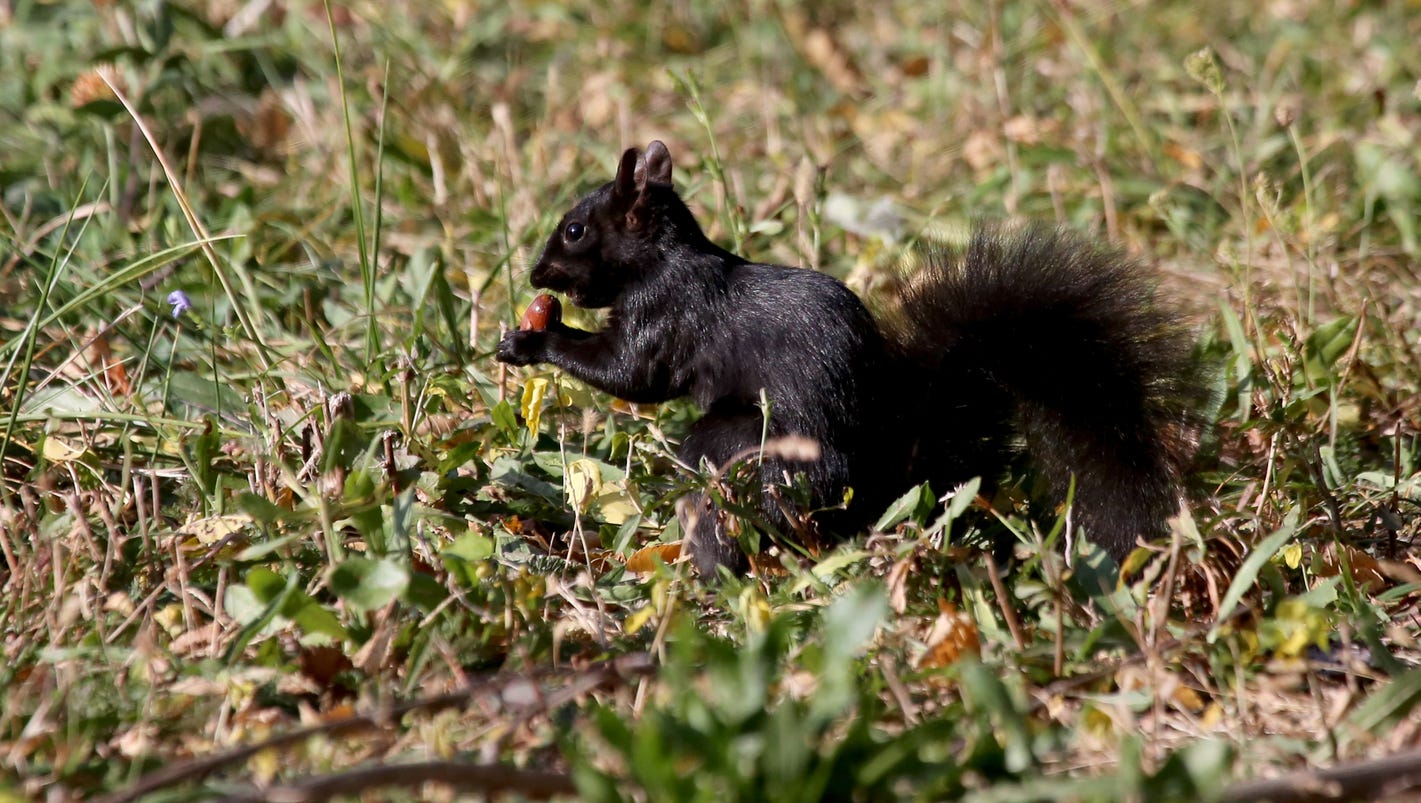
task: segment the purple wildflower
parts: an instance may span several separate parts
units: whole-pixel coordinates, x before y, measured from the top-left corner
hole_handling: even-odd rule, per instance
[[[182,313],[191,309],[192,305],[190,300],[186,293],[180,290],[174,290],[167,297],[167,302],[173,306],[173,317],[176,318],[180,317]]]

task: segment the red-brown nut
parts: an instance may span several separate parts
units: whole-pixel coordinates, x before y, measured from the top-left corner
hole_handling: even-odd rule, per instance
[[[550,326],[561,321],[561,305],[557,298],[548,294],[540,294],[528,306],[520,321],[520,330],[527,331],[544,331]]]

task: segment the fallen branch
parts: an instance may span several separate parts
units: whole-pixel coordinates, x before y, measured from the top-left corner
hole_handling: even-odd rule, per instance
[[[557,707],[625,676],[648,674],[654,667],[654,660],[649,653],[634,653],[596,664],[578,671],[564,670],[551,671],[534,676],[506,676],[472,683],[457,691],[408,701],[372,712],[301,728],[256,743],[198,759],[172,764],[143,776],[127,789],[96,799],[96,803],[131,803],[160,789],[183,782],[198,780],[225,766],[245,761],[262,751],[298,744],[315,735],[335,737],[386,727],[412,711],[434,712],[463,705],[477,696],[501,691],[515,684],[571,676],[574,680],[568,686],[544,697],[546,708]]]
[[[1252,780],[1236,784],[1226,789],[1219,800],[1228,802],[1269,801],[1273,803],[1301,803],[1305,802],[1384,798],[1421,788],[1421,749],[1379,758],[1353,762],[1329,768],[1304,770],[1273,778]]]
[[[313,778],[304,781],[231,795],[220,799],[222,803],[256,803],[263,800],[272,803],[304,803],[327,800],[338,795],[357,795],[385,787],[403,787],[416,790],[425,783],[440,783],[460,791],[485,793],[514,792],[525,798],[545,799],[558,795],[574,795],[577,789],[568,774],[524,770],[498,765],[481,765],[447,761],[433,761],[416,763],[379,765]]]

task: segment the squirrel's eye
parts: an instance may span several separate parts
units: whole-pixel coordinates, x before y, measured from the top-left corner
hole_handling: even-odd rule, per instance
[[[572,222],[567,224],[564,230],[564,237],[567,242],[576,242],[582,239],[585,234],[585,225],[579,222]]]

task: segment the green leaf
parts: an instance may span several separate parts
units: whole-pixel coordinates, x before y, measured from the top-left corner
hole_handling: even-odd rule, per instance
[[[167,382],[167,403],[170,409],[183,417],[196,419],[208,415],[220,415],[223,419],[240,423],[244,428],[251,425],[246,419],[247,409],[244,399],[229,383],[216,379],[212,375],[194,373],[189,371],[175,371]]]
[[[1232,746],[1221,739],[1205,739],[1198,742],[1187,745],[1170,756],[1164,767],[1147,784],[1147,789],[1161,792],[1160,798],[1180,796],[1198,797],[1206,800],[1218,798],[1225,782],[1229,778],[1234,755]],[[1172,781],[1176,785],[1160,789]]]
[[[1279,551],[1285,543],[1293,537],[1297,530],[1299,518],[1298,510],[1294,508],[1287,514],[1281,527],[1258,544],[1243,562],[1230,585],[1220,604],[1216,623],[1210,632],[1208,639],[1212,644],[1217,637],[1220,625],[1230,616],[1245,592],[1252,586],[1259,572],[1269,559]]]
[[[290,588],[295,587],[294,574],[280,575],[265,567],[254,567],[247,574],[246,583],[258,600],[264,604],[269,604],[280,595],[288,592]]]
[[[950,497],[943,513],[932,525],[928,532],[947,532],[951,524],[964,513],[976,498],[979,492],[981,484],[981,477],[973,477],[956,489]]]
[[[375,559],[363,557],[351,557],[333,568],[328,578],[331,591],[356,610],[367,611],[381,608],[404,593],[409,583],[409,573],[407,568],[389,559]]]
[[[623,555],[629,554],[632,550],[631,545],[642,520],[641,514],[634,514],[621,524],[611,542],[613,552]]]
[[[1396,677],[1389,683],[1380,688],[1358,706],[1347,719],[1348,727],[1341,730],[1342,734],[1357,731],[1380,735],[1391,731],[1400,720],[1412,714],[1421,703],[1421,670],[1413,669]]]
[[[458,537],[441,551],[441,555],[452,556],[468,562],[480,562],[493,556],[495,551],[495,541],[489,537],[476,532],[470,531]]]
[[[345,628],[341,625],[334,612],[303,593],[304,600],[297,608],[286,615],[304,635],[325,637],[332,641],[343,641],[347,636]]]
[[[224,608],[228,615],[237,622],[244,625],[255,621],[263,615],[267,605],[259,600],[248,586],[237,584],[227,587],[224,599]]]
[[[994,673],[979,662],[970,658],[960,661],[963,699],[981,715],[986,715],[985,727],[999,734],[1004,749],[1007,768],[1014,772],[1021,772],[1029,768],[1034,761],[1030,734],[1023,713],[1015,703],[1008,689]]]
[[[888,602],[884,590],[874,582],[855,587],[852,591],[835,600],[825,612],[823,617],[825,649],[829,660],[849,660],[870,640],[888,612]]]
[[[246,594],[238,590],[238,586],[230,587],[224,599],[224,604],[230,606],[228,610],[237,618],[238,612],[248,618],[229,647],[225,657],[228,663],[233,662],[251,641],[276,619],[290,594],[299,588],[299,577],[295,571],[291,571],[283,578],[268,569],[257,567],[248,572]]]
[[[236,557],[236,561],[240,563],[249,563],[258,561],[287,545],[304,541],[308,536],[300,531],[294,531],[286,535],[266,541],[254,543],[239,552]]]
[[[564,501],[561,487],[532,476],[523,471],[522,465],[515,459],[505,456],[495,460],[490,467],[490,479],[506,487],[522,489],[541,497],[561,507]]]
[[[428,574],[416,571],[410,574],[410,581],[403,598],[425,612],[432,611],[450,595],[448,589],[436,579]]]
[[[833,602],[823,614],[823,657],[819,672],[819,686],[809,706],[808,720],[815,728],[826,725],[849,709],[858,697],[860,679],[857,658],[864,645],[868,643],[883,621],[889,609],[886,593],[877,583],[860,584]]]
[[[238,509],[252,517],[254,521],[264,524],[271,524],[281,520],[285,516],[290,516],[291,512],[279,507],[263,497],[250,492],[243,492],[237,497],[236,504]]]
[[[812,574],[820,580],[827,581],[839,572],[860,562],[874,557],[873,553],[863,550],[837,550],[815,564],[811,570]],[[801,588],[800,584],[796,584],[795,589]]]
[[[873,527],[875,531],[883,532],[918,513],[923,503],[924,497],[932,499],[932,495],[926,483],[910,489],[889,506],[887,510]]]
[[[1306,358],[1304,366],[1309,376],[1318,381],[1329,381],[1335,379],[1331,374],[1331,370],[1335,364],[1351,347],[1355,340],[1360,320],[1354,316],[1342,316],[1319,326],[1306,340],[1304,352]]]

